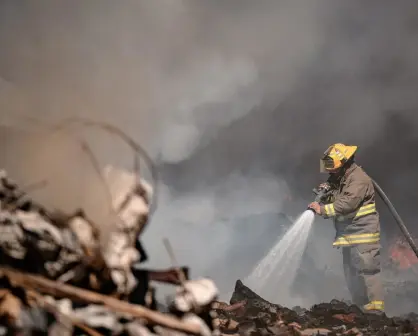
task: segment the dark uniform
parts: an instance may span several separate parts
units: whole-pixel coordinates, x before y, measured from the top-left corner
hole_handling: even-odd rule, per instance
[[[381,271],[380,266],[380,230],[379,215],[376,209],[374,188],[371,178],[365,173],[363,169],[353,162],[345,172],[339,183],[335,184],[330,183],[333,189],[332,195],[328,200],[327,204],[321,206],[321,215],[325,218],[333,218],[336,230],[336,236],[333,246],[342,247],[345,277],[354,303],[360,306],[364,306],[364,310],[384,310],[383,291],[380,276]]]

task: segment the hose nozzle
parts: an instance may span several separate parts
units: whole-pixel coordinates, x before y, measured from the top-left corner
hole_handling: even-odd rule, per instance
[[[314,188],[312,190],[312,192],[316,195],[314,201],[316,203],[323,203],[323,202],[328,195],[331,189],[331,186],[328,184],[330,183],[323,183],[318,186],[320,187]],[[316,213],[314,209],[308,207],[308,210],[312,210],[315,214]]]
[[[316,188],[313,189],[313,193],[316,195],[314,201],[320,203],[322,202],[329,192],[330,188],[328,185],[321,185],[320,187]]]
[[[329,193],[331,188],[329,184],[328,183],[324,183],[319,186],[320,187],[315,188],[312,190],[315,195],[316,195],[314,201],[314,202],[321,203],[322,203],[325,198]],[[311,208],[307,208],[310,210],[314,212],[316,211]]]

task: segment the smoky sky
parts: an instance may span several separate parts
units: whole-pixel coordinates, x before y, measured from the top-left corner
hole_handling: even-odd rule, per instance
[[[418,68],[418,4],[413,1],[333,1],[329,0],[189,1],[174,0],[140,1],[23,1],[1,0],[0,6],[0,114],[2,123],[25,129],[35,128],[35,119],[47,124],[73,116],[85,116],[114,123],[138,140],[150,153],[158,165],[162,177],[158,209],[145,236],[153,265],[166,266],[170,263],[161,243],[162,236],[170,236],[180,261],[191,265],[196,273],[210,273],[216,260],[217,265],[227,259],[232,241],[251,239],[230,222],[247,215],[303,211],[312,187],[324,178],[318,174],[319,157],[330,143],[343,142],[359,145],[358,159],[388,192],[408,219],[414,218],[410,207],[417,198],[413,187],[417,165],[411,153],[416,147]],[[105,160],[127,165],[126,154],[110,139],[93,137],[96,152]],[[52,167],[38,163],[50,149],[46,144],[42,154],[15,158],[12,164],[3,157],[4,165],[11,169],[36,163],[38,176],[42,166],[44,176],[52,176]],[[76,160],[63,159],[70,172],[84,170],[85,166]],[[65,188],[68,198],[77,194],[74,183],[66,182]],[[237,273],[222,278],[224,285],[232,288]],[[260,232],[268,235],[272,230],[259,219]],[[317,265],[337,262],[322,255]],[[45,193],[44,198],[56,199],[56,189]],[[65,149],[55,146],[50,155],[59,152],[65,158]],[[295,201],[292,211],[286,199],[290,194]],[[30,168],[25,170],[26,181],[33,178]],[[12,140],[4,142],[4,147],[15,148]]]

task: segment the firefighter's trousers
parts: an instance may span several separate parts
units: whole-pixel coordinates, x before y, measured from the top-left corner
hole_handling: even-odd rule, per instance
[[[348,288],[351,294],[353,303],[368,310],[384,310],[383,297],[383,289],[381,279],[381,266],[380,243],[373,243],[371,244],[361,244],[345,247],[343,247],[343,260],[345,277],[346,279]]]

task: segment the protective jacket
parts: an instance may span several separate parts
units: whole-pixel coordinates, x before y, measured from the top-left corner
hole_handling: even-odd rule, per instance
[[[361,167],[354,163],[347,170],[337,185],[331,185],[333,188],[331,195],[328,200],[327,204],[321,206],[321,215],[325,218],[333,218],[336,231],[336,237],[333,246],[350,246],[360,244],[380,243],[380,230],[379,215],[376,209],[374,187],[371,179],[364,171]]]

